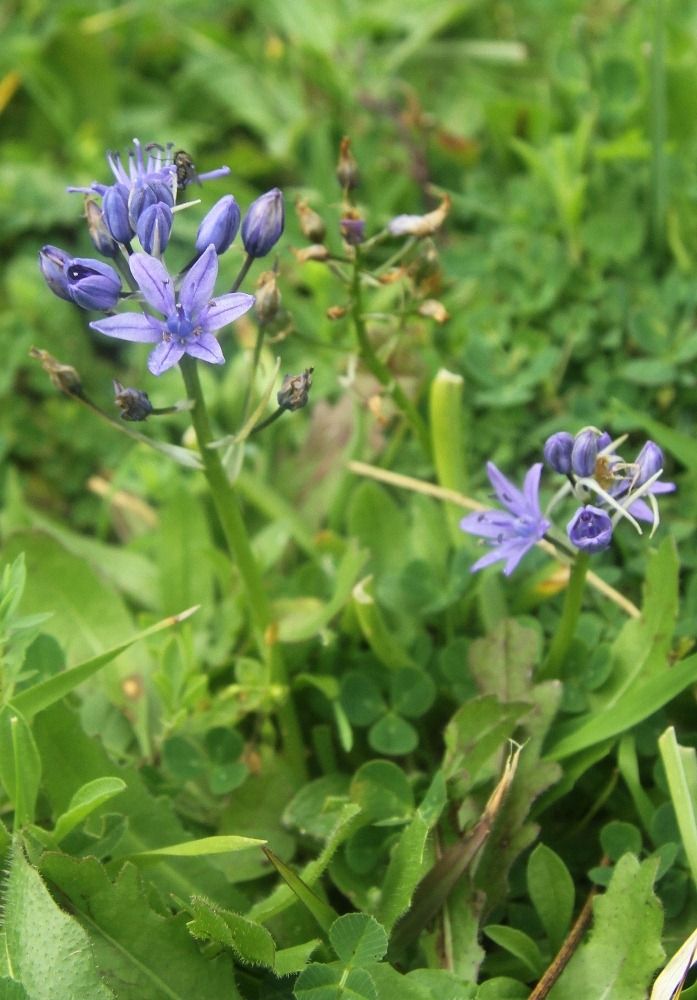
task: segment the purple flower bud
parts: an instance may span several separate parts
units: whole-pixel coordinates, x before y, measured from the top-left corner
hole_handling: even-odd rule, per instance
[[[118,243],[125,244],[129,243],[134,234],[134,229],[131,225],[128,208],[129,186],[120,182],[109,187],[104,193],[102,203],[102,210],[105,223],[114,240]]]
[[[250,257],[257,258],[264,257],[278,241],[284,229],[284,205],[283,194],[278,188],[274,188],[255,200],[249,208],[242,223],[242,239],[245,250]]]
[[[607,548],[611,541],[613,528],[611,519],[606,512],[593,506],[588,505],[578,509],[567,526],[567,533],[570,540],[575,547],[581,550],[589,552],[597,552]]]
[[[124,386],[116,380],[113,380],[113,384],[115,396],[115,404],[120,408],[122,420],[131,421],[144,421],[154,410],[147,394],[139,389]]]
[[[597,457],[599,449],[599,432],[592,428],[586,428],[577,434],[574,440],[571,455],[571,466],[573,473],[581,477],[591,477],[595,470]]]
[[[571,471],[572,466],[571,459],[574,442],[573,436],[567,432],[557,432],[549,437],[544,444],[543,453],[545,463],[556,471],[567,476]]]
[[[65,271],[65,267],[71,260],[70,256],[64,251],[52,245],[46,245],[39,251],[39,265],[44,278],[51,291],[60,298],[70,301],[71,296]]]
[[[85,216],[90,237],[96,250],[104,256],[114,258],[119,253],[118,245],[109,232],[104,221],[102,209],[93,198],[85,198]]]
[[[240,226],[241,213],[238,205],[233,195],[226,195],[219,199],[202,220],[197,233],[195,244],[197,250],[201,253],[206,249],[209,244],[214,244],[217,254],[222,254],[233,242]]]
[[[174,201],[171,189],[164,182],[154,181],[146,184],[140,184],[132,188],[128,197],[128,211],[130,223],[133,229],[137,231],[139,221],[146,210],[159,203],[164,203],[169,209],[173,207]]]
[[[637,474],[633,485],[636,487],[643,485],[647,480],[663,469],[664,465],[664,458],[663,453],[660,447],[649,439],[642,448],[635,461],[637,468]]]
[[[94,259],[75,258],[66,262],[65,271],[71,300],[83,308],[104,311],[113,309],[118,302],[121,290],[121,283],[118,273],[109,265]]]
[[[348,244],[352,246],[356,246],[362,243],[365,238],[365,219],[347,217],[340,220],[340,225],[341,235]]]
[[[140,216],[137,226],[137,236],[145,252],[159,258],[165,250],[169,241],[173,222],[173,214],[171,209],[166,203],[156,202],[144,210]]]

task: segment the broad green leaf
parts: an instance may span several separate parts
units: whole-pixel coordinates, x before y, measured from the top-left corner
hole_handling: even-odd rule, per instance
[[[402,769],[387,761],[374,760],[362,765],[355,774],[350,787],[351,798],[360,806],[366,819],[385,825],[401,824],[411,816],[414,806],[413,792],[410,784]]]
[[[372,482],[364,481],[353,492],[348,518],[350,534],[358,539],[361,545],[371,553],[371,571],[381,574],[387,571],[396,572],[407,560],[407,554],[397,540],[408,537],[408,526],[404,513],[384,488]]]
[[[300,832],[323,840],[330,834],[335,824],[338,812],[341,808],[349,787],[349,778],[345,775],[335,772],[314,780],[303,786],[287,806],[283,816],[284,824],[298,828]]]
[[[488,763],[493,769],[501,750],[521,719],[531,710],[528,702],[516,702],[503,703],[492,694],[483,697],[473,698],[463,703],[449,721],[444,731],[445,752],[443,765],[447,778],[456,778],[466,791],[474,785],[483,767]]]
[[[321,944],[319,937],[300,944],[276,951],[274,971],[280,978],[299,972],[306,966],[311,955]]]
[[[104,869],[93,857],[78,861],[63,855],[48,853],[42,857],[41,870],[69,900],[73,913],[89,929],[96,961],[107,982],[112,983],[120,1000],[192,1000],[218,1000],[222,997],[238,998],[231,961],[222,954],[213,962],[205,958],[187,930],[184,915],[164,916],[150,908],[147,892],[135,867],[127,863],[113,883]],[[92,996],[89,992],[76,995]]]
[[[530,898],[547,935],[553,952],[557,952],[569,929],[573,912],[575,896],[574,883],[568,869],[558,854],[544,844],[538,844],[531,854],[527,866],[527,884]]]
[[[214,941],[231,949],[238,959],[246,964],[274,968],[276,951],[274,940],[269,932],[259,924],[231,911],[223,909],[203,897],[195,897],[191,900],[190,909],[192,918],[187,925],[191,934],[198,939],[206,941]]]
[[[61,815],[56,822],[53,834],[55,841],[59,843],[80,823],[97,808],[125,789],[127,784],[119,777],[105,777],[96,779],[83,785],[74,795],[66,812]]]
[[[313,962],[305,968],[296,981],[294,988],[294,994],[297,1000],[378,1000],[378,993],[371,975],[363,968],[354,968],[345,972],[340,964],[322,965]]]
[[[32,731],[22,713],[13,704],[0,707],[0,779],[14,807],[15,814],[14,825],[15,829],[34,821],[34,814],[41,776],[41,758]]]
[[[15,701],[16,707],[30,718],[37,713],[56,703],[134,644],[149,636],[184,620],[194,613],[197,608],[191,608],[179,614],[170,616],[131,637],[130,639],[68,670],[47,679],[17,694]]]
[[[641,833],[635,825],[623,821],[613,820],[605,825],[600,832],[600,842],[603,850],[611,862],[619,860],[624,854],[629,853],[639,855],[642,848],[642,840]]]
[[[471,671],[482,694],[494,695],[503,703],[527,700],[532,684],[533,670],[539,658],[540,640],[538,633],[529,627],[523,626],[513,619],[504,619],[486,636],[471,643],[469,655]]]
[[[549,994],[550,1000],[577,1000],[581,997],[610,997],[614,1000],[634,1000],[645,995],[653,974],[665,956],[660,942],[663,919],[661,906],[652,889],[659,859],[652,858],[640,863],[633,855],[627,854],[617,864],[606,892],[594,900],[594,923],[589,936],[581,945]]]
[[[450,971],[443,969],[420,968],[408,973],[404,981],[408,987],[417,987],[425,993],[425,1000],[473,1000],[476,988],[473,983],[464,982],[461,977]],[[376,980],[379,990],[381,985],[380,980]]]
[[[659,737],[659,748],[667,779],[671,798],[677,821],[683,846],[685,850],[692,875],[693,880],[697,885],[697,754],[694,747],[683,747],[678,744],[674,728],[670,727]]]
[[[2,977],[0,980],[0,1000],[33,1000],[26,991],[23,985],[18,981]]]
[[[37,871],[26,860],[19,842],[15,847],[4,893],[4,921],[8,962],[14,976],[24,987],[31,1000],[71,1000],[76,997],[105,1000],[114,996],[100,978],[87,934],[76,920],[61,910],[55,903]],[[7,990],[7,996],[12,997],[12,992]]]
[[[393,710],[408,718],[419,718],[431,708],[436,696],[436,690],[435,685],[429,674],[420,669],[407,667],[390,674],[390,698]]]
[[[362,967],[381,960],[387,951],[388,939],[384,927],[371,916],[361,913],[348,913],[338,918],[329,929],[329,940],[338,958],[347,966]]]
[[[529,988],[523,983],[508,977],[495,977],[481,984],[476,994],[476,1000],[527,1000],[530,992]]]
[[[388,756],[402,756],[410,753],[418,746],[419,738],[418,730],[395,712],[388,712],[372,725],[368,733],[368,741],[373,750],[380,754]]]
[[[381,608],[376,601],[373,593],[372,574],[358,582],[352,590],[353,608],[365,639],[377,658],[387,667],[391,669],[407,668],[416,669],[413,659],[388,625]]]
[[[516,928],[502,925],[489,925],[483,928],[484,932],[489,938],[519,959],[533,976],[539,977],[544,970],[545,965],[538,945],[526,934]]]

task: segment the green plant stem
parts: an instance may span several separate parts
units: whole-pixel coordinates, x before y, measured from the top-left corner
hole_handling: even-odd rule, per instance
[[[396,379],[387,367],[376,354],[368,336],[365,324],[362,300],[361,275],[361,260],[359,248],[356,246],[351,287],[352,295],[352,317],[358,342],[361,358],[366,366],[382,386],[386,388],[413,429],[426,455],[430,458],[430,440],[426,425],[415,406],[406,395]]]
[[[242,409],[242,417],[240,423],[243,425],[246,421],[249,414],[250,405],[253,387],[259,363],[265,332],[265,324],[260,322],[257,329],[247,385],[245,391]]]
[[[567,655],[572,642],[581,608],[585,582],[589,561],[589,554],[580,551],[572,564],[563,607],[561,620],[539,673],[539,679],[543,680],[557,677]]]
[[[245,259],[239,272],[229,291],[233,293],[237,291],[242,283],[253,263],[255,258],[251,257],[250,255],[246,255]]]
[[[262,658],[270,666],[270,683],[287,689],[288,682],[281,651],[276,641],[275,628],[268,599],[257,563],[252,550],[235,491],[227,477],[218,452],[208,446],[213,438],[195,360],[185,355],[180,364],[187,393],[194,404],[191,414],[205,472],[229,550],[235,561],[246,593],[256,644]],[[294,707],[289,692],[278,710],[278,720],[286,755],[299,777],[305,775],[305,766],[302,737]]]
[[[650,207],[650,219],[651,241],[657,263],[661,265],[665,253],[668,173],[665,147],[667,132],[667,112],[665,46],[665,15],[664,0],[654,0],[654,17],[651,62],[650,120],[651,160]]]

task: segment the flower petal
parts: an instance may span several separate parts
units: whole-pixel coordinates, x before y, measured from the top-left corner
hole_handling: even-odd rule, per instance
[[[215,331],[231,323],[245,313],[254,305],[255,297],[244,293],[229,293],[214,299],[210,304],[203,320],[203,324],[208,331]]]
[[[167,317],[175,312],[175,297],[173,283],[163,263],[159,260],[144,253],[133,253],[129,259],[129,266],[134,277],[147,302],[155,309]]]
[[[497,510],[486,510],[469,514],[460,521],[461,530],[479,537],[495,540],[510,534],[515,530],[515,521],[511,514]]]
[[[160,328],[154,319],[141,313],[130,312],[112,316],[89,323],[90,327],[104,334],[115,338],[133,342],[156,343],[162,339],[164,328]]]
[[[539,501],[539,487],[543,463],[536,463],[527,471],[524,482],[523,491],[528,514],[534,512],[539,516],[541,513]]]
[[[499,502],[512,513],[518,516],[524,515],[527,511],[527,505],[523,493],[508,480],[492,462],[487,462],[487,474],[494,489]]]
[[[195,358],[214,364],[223,364],[225,360],[217,338],[212,335],[204,333],[194,340],[186,344],[186,353]]]
[[[218,270],[218,260],[214,245],[210,244],[186,275],[181,285],[179,296],[180,302],[189,318],[195,321],[204,309],[212,297]]]
[[[148,368],[153,375],[160,375],[167,370],[177,364],[185,353],[185,347],[178,341],[171,340],[163,341],[151,353],[148,359]]]

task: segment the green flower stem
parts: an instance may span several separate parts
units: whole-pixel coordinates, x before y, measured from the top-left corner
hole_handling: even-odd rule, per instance
[[[361,274],[361,258],[359,248],[356,247],[351,287],[352,295],[352,315],[361,357],[366,366],[379,382],[391,395],[413,429],[426,455],[430,458],[430,440],[426,425],[415,406],[406,395],[396,379],[375,352],[366,331],[362,301]]]
[[[275,640],[275,629],[269,602],[258,566],[254,556],[235,492],[225,473],[218,451],[208,447],[213,438],[195,360],[185,355],[180,364],[187,393],[194,404],[191,414],[205,472],[229,550],[236,562],[246,593],[255,639],[260,655],[269,666],[271,684],[287,688],[288,681],[280,648]],[[278,708],[278,720],[286,755],[298,775],[305,776],[305,762],[300,728],[289,692],[286,701]]]
[[[239,288],[251,267],[254,262],[254,258],[247,254],[240,270],[230,290],[232,293],[236,292]]]
[[[249,376],[243,400],[241,424],[245,423],[249,414],[252,393],[258,367],[263,344],[265,332],[265,323],[259,322],[257,329],[251,362]]]
[[[558,677],[572,642],[581,608],[584,590],[584,586],[589,564],[589,553],[579,552],[572,564],[563,607],[561,620],[556,633],[551,643],[545,660],[539,672],[538,679],[543,680]]]

